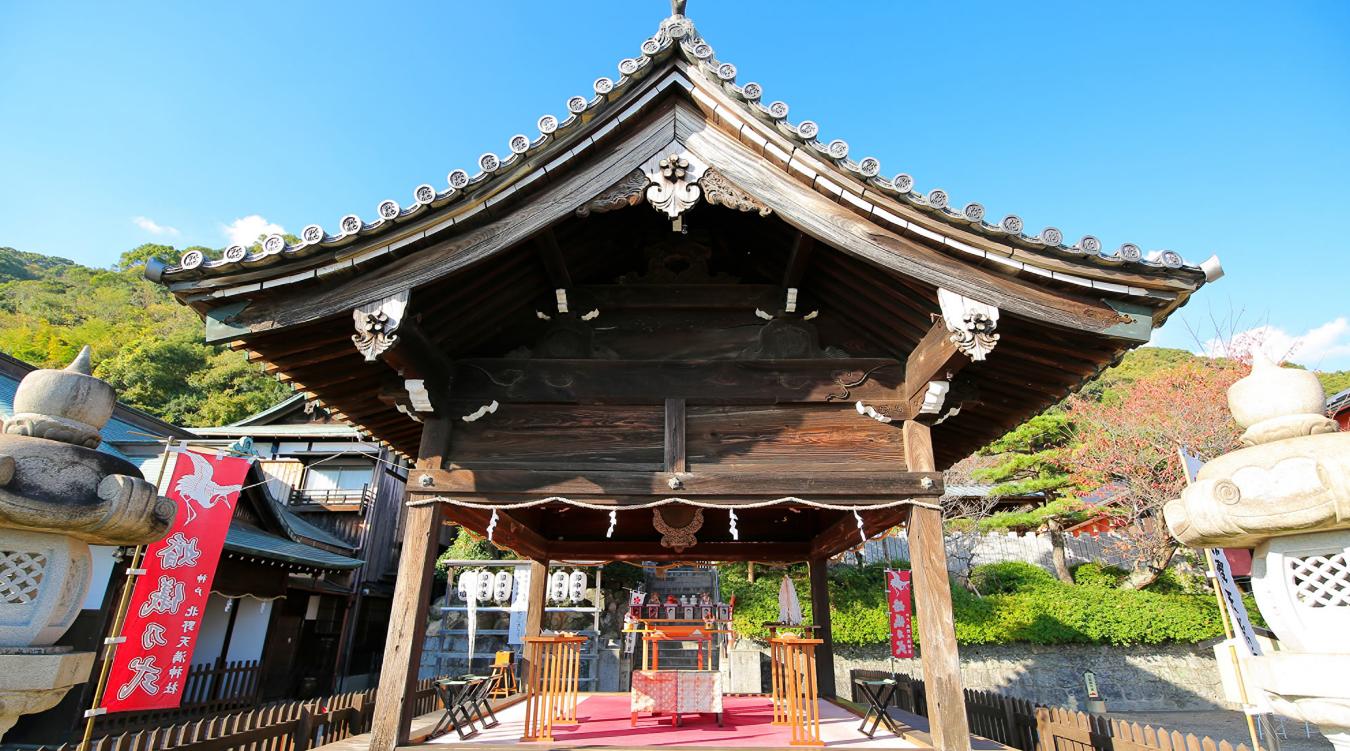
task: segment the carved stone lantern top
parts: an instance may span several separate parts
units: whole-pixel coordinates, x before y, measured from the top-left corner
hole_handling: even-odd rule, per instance
[[[1237,423],[1246,430],[1241,439],[1244,446],[1251,446],[1294,437],[1337,431],[1336,423],[1325,416],[1325,393],[1318,378],[1310,371],[1280,367],[1258,350],[1254,355],[1252,372],[1232,385],[1228,392],[1229,409]]]
[[[84,346],[74,361],[63,370],[43,369],[32,371],[22,379],[17,389],[13,405],[15,414],[4,426],[4,432],[13,435],[37,437],[96,449],[101,440],[101,431],[111,417],[116,403],[116,394],[110,385],[91,375],[90,347]]]

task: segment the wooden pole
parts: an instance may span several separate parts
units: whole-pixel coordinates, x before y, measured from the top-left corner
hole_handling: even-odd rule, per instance
[[[527,606],[524,636],[529,637],[541,636],[542,631],[542,624],[546,603],[549,564],[547,560],[540,561],[531,560],[529,570],[529,588],[527,598]],[[527,650],[522,649],[523,655],[522,675],[526,675],[531,668],[529,664],[530,657]]]
[[[441,508],[438,503],[408,507],[388,632],[372,722],[370,747],[371,751],[389,751],[408,742],[419,663],[426,633],[426,614],[439,538]],[[449,448],[451,418],[438,414],[425,418],[416,469],[442,469]],[[415,488],[416,472],[415,468],[410,475],[410,488]]]
[[[808,567],[813,618],[816,629],[814,636],[823,642],[816,647],[816,655],[822,665],[817,674],[817,686],[819,696],[832,699],[837,697],[829,599],[828,574],[828,560],[823,558],[813,558],[808,561]]]
[[[920,632],[921,658],[931,735],[935,751],[969,751],[970,735],[961,681],[959,656],[955,635],[940,509],[915,505],[910,511],[908,530],[914,591]],[[903,427],[904,448],[909,471],[936,471],[929,426],[907,420]]]

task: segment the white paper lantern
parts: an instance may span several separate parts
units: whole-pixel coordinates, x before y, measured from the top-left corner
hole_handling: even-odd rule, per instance
[[[459,576],[457,582],[457,594],[460,599],[467,602],[476,586],[476,574],[469,571],[463,571]]]
[[[497,602],[502,603],[509,601],[512,594],[512,575],[510,571],[506,570],[502,570],[497,573],[495,577],[495,585],[494,598]]]
[[[569,578],[567,573],[563,571],[556,571],[550,576],[549,593],[550,599],[554,601],[561,601],[567,598],[569,587]]]
[[[486,570],[480,570],[477,575],[477,587],[475,593],[477,599],[480,604],[491,598],[495,584],[495,578],[493,574]]]
[[[569,578],[569,591],[570,599],[574,601],[580,601],[585,598],[587,583],[587,578],[584,571],[579,569],[573,571]]]

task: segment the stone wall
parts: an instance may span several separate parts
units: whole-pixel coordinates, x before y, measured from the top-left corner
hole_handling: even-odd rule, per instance
[[[994,691],[1044,704],[1085,709],[1084,671],[1092,670],[1109,711],[1197,710],[1229,707],[1223,698],[1211,642],[1197,645],[1164,645],[1129,647],[1111,647],[1076,645],[1033,645],[961,646],[962,679],[966,688]],[[919,677],[923,676],[919,659],[890,661],[886,647],[869,648],[836,648],[835,672],[838,692],[848,697],[850,669],[893,670]]]

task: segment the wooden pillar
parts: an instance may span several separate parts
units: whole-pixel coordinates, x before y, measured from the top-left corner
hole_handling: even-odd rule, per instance
[[[819,697],[837,698],[828,586],[828,560],[823,558],[813,558],[808,561],[810,592],[814,624],[817,628],[814,636],[822,641],[815,648],[815,655],[819,662],[816,674]]]
[[[370,742],[370,751],[392,751],[396,746],[408,744],[412,710],[412,703],[426,630],[427,609],[439,537],[441,510],[439,503],[408,507],[386,644],[377,692]],[[416,469],[442,469],[449,446],[451,418],[438,414],[425,418],[416,468],[410,474],[409,489],[416,490]]]
[[[524,636],[529,637],[541,636],[542,622],[546,604],[549,564],[547,560],[532,560],[529,569],[529,588],[527,596],[527,607]],[[522,641],[521,650],[521,677],[523,682],[529,674],[528,654]]]
[[[970,751],[970,735],[961,680],[959,657],[955,634],[940,509],[912,506],[907,531],[909,540],[916,610],[920,629],[921,659],[932,741],[936,751]],[[904,446],[909,471],[936,471],[929,426],[907,420],[903,427]]]

